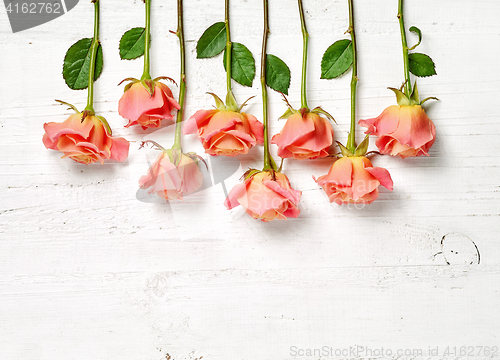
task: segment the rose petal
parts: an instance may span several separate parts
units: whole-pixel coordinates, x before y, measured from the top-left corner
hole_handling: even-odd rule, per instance
[[[220,110],[215,109],[213,110],[199,110],[192,116],[187,120],[183,127],[183,134],[193,134],[197,132],[205,123],[212,118],[214,114]]]
[[[393,182],[389,172],[385,168],[377,167],[365,167],[365,170],[375,177],[380,183],[381,185],[385,187],[392,192],[393,188]]]
[[[161,91],[155,91],[153,96],[151,96],[141,83],[137,82],[132,85],[122,96],[119,102],[119,106],[118,111],[121,116],[133,122],[138,120],[142,114],[152,109],[156,109],[162,107],[164,103],[163,96]]]
[[[304,136],[314,131],[314,123],[311,118],[307,117],[302,117],[301,113],[296,113],[289,117],[283,128],[279,134],[274,135],[271,142],[281,148],[285,148]]]

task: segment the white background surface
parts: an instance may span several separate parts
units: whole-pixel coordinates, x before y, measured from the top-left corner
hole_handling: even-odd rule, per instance
[[[430,54],[437,66],[437,76],[419,80],[420,97],[437,96],[442,100],[425,106],[437,129],[437,139],[428,158],[402,159],[374,157],[374,165],[388,168],[395,183],[393,193],[383,189],[378,200],[364,209],[333,206],[311,178],[328,172],[331,161],[285,161],[284,170],[295,188],[303,191],[299,219],[268,223],[253,220],[239,209],[228,211],[223,207],[224,191],[218,184],[172,204],[137,199],[138,180],[158,154],[153,150],[137,150],[142,139],[153,139],[169,147],[173,138],[173,126],[151,131],[123,127],[127,122],[116,113],[123,86],[116,86],[123,78],[142,75],[142,60],[119,61],[118,41],[125,30],[143,24],[143,2],[114,0],[101,3],[101,38],[104,54],[104,72],[96,84],[95,109],[107,118],[115,133],[131,141],[130,156],[125,163],[83,166],[43,148],[43,122],[62,121],[71,113],[53,101],[58,98],[84,109],[87,92],[68,90],[60,73],[66,48],[82,37],[92,37],[92,7],[89,1],[82,1],[68,14],[36,28],[12,34],[5,11],[0,9],[0,265],[0,359],[168,359],[215,359],[276,360],[293,358],[289,348],[313,349],[327,346],[338,350],[360,345],[374,349],[423,349],[423,355],[410,358],[427,358],[429,346],[442,352],[451,346],[499,346],[500,215],[499,124],[498,120],[500,33],[498,1],[406,1],[406,26],[417,25],[425,35],[418,51]],[[355,1],[360,68],[358,119],[374,117],[396,101],[388,86],[399,87],[403,79],[401,46],[397,17],[397,1],[359,1]],[[349,76],[333,81],[319,80],[321,55],[333,41],[347,36],[347,1],[305,0],[310,37],[309,106],[322,106],[336,118],[335,139],[346,142],[349,119]],[[214,103],[207,90],[225,96],[225,76],[220,59],[196,60],[194,43],[208,26],[223,19],[223,1],[185,0],[188,75],[187,116]],[[270,0],[271,32],[267,51],[282,58],[293,71],[289,100],[298,108],[300,97],[301,33],[296,1]],[[167,31],[176,29],[175,1],[153,1],[152,75],[179,78],[178,39]],[[233,0],[231,5],[232,39],[249,47],[259,63],[262,32],[262,2]],[[261,119],[260,82],[256,78],[253,89],[234,85],[238,102],[257,94],[246,110]],[[229,191],[247,167],[261,167],[261,147],[240,158],[241,168],[224,183]],[[286,109],[278,94],[270,92],[271,135],[283,125],[275,119]],[[184,138],[184,150],[204,152],[196,137]],[[442,236],[456,233],[443,244],[450,266],[440,252]],[[482,259],[479,266],[472,241],[476,244]]]

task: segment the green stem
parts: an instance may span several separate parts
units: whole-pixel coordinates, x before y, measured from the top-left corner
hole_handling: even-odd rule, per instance
[[[87,105],[85,110],[90,112],[95,113],[93,106],[94,84],[94,76],[96,64],[96,59],[97,51],[99,47],[99,0],[94,0],[94,32],[93,39],[91,45],[90,51],[91,51],[89,72],[88,85],[88,94]]]
[[[263,170],[276,170],[276,166],[274,161],[270,153],[269,146],[268,121],[268,99],[266,77],[266,63],[267,41],[269,33],[268,8],[268,0],[263,0],[264,14],[264,28],[262,48],[261,63],[261,75],[260,77],[262,90],[263,110],[263,117],[264,139],[264,165]]]
[[[178,25],[176,33],[179,39],[180,47],[180,76],[181,80],[180,83],[179,102],[180,108],[177,113],[175,133],[175,139],[173,147],[182,151],[181,142],[181,130],[183,118],[185,98],[186,88],[185,60],[185,47],[183,27],[183,9],[182,0],[177,0],[178,20]]]
[[[225,0],[225,17],[226,39],[226,63],[227,85],[227,91],[228,93],[232,91],[232,85],[231,81],[232,73],[231,75],[232,67],[231,69],[232,51],[232,44],[230,36],[229,12],[229,0]]]
[[[354,21],[354,17],[353,0],[348,0],[349,8],[349,27],[348,32],[350,33],[352,44],[353,57],[352,72],[352,76],[350,85],[351,91],[351,119],[350,130],[348,138],[347,147],[354,154],[356,147],[355,137],[356,119],[356,89],[358,80],[357,73],[357,53],[355,32]]]
[[[407,45],[406,34],[404,25],[403,4],[403,0],[398,0],[398,12],[397,16],[399,20],[403,52],[404,69],[405,77],[405,86],[404,84],[405,94],[410,97],[412,90],[412,86],[410,81],[409,60],[408,51],[409,49]]]
[[[305,21],[302,0],[298,0],[299,11],[300,15],[301,25],[303,40],[303,50],[302,67],[301,90],[301,108],[308,108],[307,101],[306,87],[307,83],[306,73],[307,69],[307,65],[308,45],[309,35],[307,31]]]
[[[144,61],[144,70],[142,75],[141,80],[151,80],[150,71],[150,30],[151,22],[150,24],[151,18],[151,0],[144,0],[145,4],[145,38]]]

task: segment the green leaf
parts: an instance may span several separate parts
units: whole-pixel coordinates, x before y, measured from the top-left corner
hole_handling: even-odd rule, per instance
[[[353,62],[353,53],[351,40],[346,39],[340,40],[331,45],[325,52],[322,59],[321,66],[322,73],[321,75],[321,79],[330,79],[339,77],[345,73],[349,70]]]
[[[140,57],[144,54],[145,46],[145,29],[141,27],[136,27],[138,28],[133,28],[124,33],[120,40],[119,51],[121,59],[132,60]]]
[[[219,22],[210,26],[202,35],[198,41],[196,49],[197,51],[197,58],[208,58],[213,57],[221,53],[224,49],[226,45],[226,31],[224,22]]]
[[[418,27],[413,26],[409,28],[409,31],[412,32],[416,33],[418,36],[418,43],[413,46],[407,50],[412,50],[416,48],[421,42],[422,38],[422,34],[420,30],[420,29],[416,28]]]
[[[246,86],[251,87],[253,80],[255,76],[255,61],[251,52],[242,44],[234,42],[232,45],[232,58],[231,75],[234,80],[240,84]],[[224,51],[224,55],[223,60],[225,70],[226,68],[226,51]]]
[[[290,81],[291,77],[290,70],[286,63],[276,56],[267,53],[266,58],[266,82],[269,87],[274,90],[288,95],[288,89],[290,85]]]
[[[64,58],[63,71],[63,77],[66,83],[71,89],[78,90],[85,89],[88,85],[89,75],[92,38],[85,38],[79,40],[69,48]],[[99,44],[96,57],[96,63],[94,75],[94,81],[97,80],[102,72],[103,64],[103,58],[101,45]]]
[[[409,68],[410,72],[419,77],[426,77],[436,75],[435,66],[434,62],[432,60],[428,55],[420,53],[413,53],[409,55]]]

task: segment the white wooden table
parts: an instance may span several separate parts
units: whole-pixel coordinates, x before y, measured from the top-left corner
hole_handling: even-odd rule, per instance
[[[229,212],[223,207],[224,189],[220,184],[186,197],[184,202],[167,204],[138,196],[138,180],[158,154],[153,150],[138,150],[141,139],[152,139],[169,146],[173,138],[173,126],[150,132],[122,126],[127,122],[117,114],[117,104],[124,87],[116,85],[125,77],[140,77],[143,61],[120,61],[117,49],[121,33],[144,22],[142,1],[103,1],[101,7],[101,38],[106,68],[96,84],[96,110],[107,118],[115,133],[131,141],[130,157],[125,163],[83,166],[43,148],[43,122],[62,121],[70,114],[53,99],[61,99],[83,109],[87,93],[68,90],[60,74],[65,50],[78,39],[91,36],[93,6],[83,0],[66,15],[39,27],[13,34],[5,11],[0,7],[0,359],[123,359],[236,359],[255,360],[357,358],[471,358],[469,346],[500,346],[500,224],[499,111],[500,1],[406,1],[406,24],[419,26],[425,36],[418,50],[431,55],[437,66],[438,76],[418,80],[421,97],[436,96],[442,101],[427,105],[427,113],[437,126],[437,139],[428,158],[402,159],[376,157],[373,164],[389,169],[395,184],[393,193],[383,190],[377,201],[362,209],[329,204],[326,195],[311,178],[326,173],[331,161],[285,161],[284,170],[295,188],[303,191],[298,220],[264,223],[252,219],[239,208]],[[374,117],[396,100],[387,87],[398,87],[404,80],[396,1],[360,1],[355,1],[360,68],[358,118]],[[335,138],[345,143],[349,120],[349,76],[333,81],[320,80],[320,62],[323,51],[347,30],[347,1],[305,0],[310,38],[309,102],[312,107],[321,105],[336,118]],[[196,60],[195,43],[206,27],[223,19],[223,1],[185,0],[188,78],[187,114],[213,106],[207,90],[225,96],[225,79],[220,59]],[[289,100],[298,107],[300,91],[301,33],[295,1],[275,0],[270,3],[271,32],[267,51],[282,58],[293,70]],[[167,31],[176,29],[175,1],[153,1],[152,74],[179,78],[178,39]],[[232,0],[232,39],[247,45],[259,62],[262,33],[262,3],[256,0]],[[262,147],[240,157],[241,167],[224,184],[229,191],[248,167],[261,167]],[[257,95],[246,109],[261,119],[260,83],[257,78],[252,89],[234,85],[238,101]],[[278,93],[270,93],[271,134],[278,132],[283,123],[275,120],[286,109]],[[201,144],[192,136],[184,139],[184,148],[203,154]],[[491,358],[475,347],[474,358]],[[319,355],[313,349],[332,348],[331,353]],[[423,350],[397,356],[396,351]],[[353,346],[361,352],[345,354]]]

